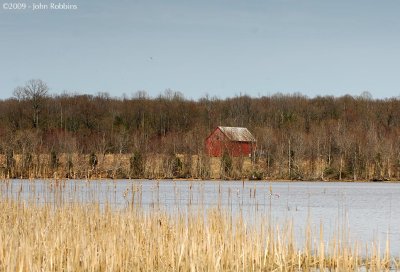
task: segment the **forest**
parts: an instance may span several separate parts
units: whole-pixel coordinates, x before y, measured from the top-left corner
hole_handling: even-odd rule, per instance
[[[16,87],[13,97],[0,101],[0,174],[4,177],[52,177],[57,173],[63,177],[86,177],[104,172],[104,177],[137,178],[210,178],[213,160],[205,154],[204,140],[216,126],[234,126],[247,127],[257,139],[257,152],[250,162],[252,167],[242,170],[243,159],[219,158],[222,178],[252,178],[311,180],[400,180],[400,98],[374,99],[367,91],[358,96],[319,96],[310,98],[299,93],[253,97],[241,95],[223,99],[206,95],[198,100],[188,99],[180,92],[168,89],[157,97],[151,97],[144,91],[138,91],[130,96],[112,97],[106,92],[93,95],[69,93],[51,94],[45,82],[41,80],[30,80],[25,85]],[[112,158],[111,166],[101,166],[101,159]],[[151,169],[156,162],[161,170],[157,174]],[[124,158],[125,162],[121,165],[116,158]]]

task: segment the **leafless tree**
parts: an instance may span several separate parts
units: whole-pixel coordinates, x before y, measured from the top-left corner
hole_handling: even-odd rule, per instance
[[[14,96],[19,100],[27,100],[31,103],[33,111],[33,115],[32,117],[33,121],[33,125],[35,128],[39,128],[39,115],[42,109],[43,104],[44,100],[47,96],[48,92],[48,87],[46,83],[39,79],[33,79],[26,82],[25,86],[20,86],[14,89]]]

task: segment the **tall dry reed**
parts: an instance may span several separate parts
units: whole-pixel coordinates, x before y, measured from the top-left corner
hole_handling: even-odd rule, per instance
[[[241,216],[234,217],[230,213],[218,208],[208,210],[205,217],[203,210],[190,209],[184,213],[168,214],[157,209],[146,210],[141,207],[133,207],[117,210],[94,203],[88,204],[65,204],[57,207],[47,204],[26,203],[20,200],[2,198],[0,204],[0,271],[7,271],[302,271],[331,269],[335,271],[354,271],[362,267],[376,271],[384,270],[395,266],[396,262],[387,255],[380,254],[377,245],[371,246],[368,255],[362,255],[359,245],[355,243],[345,243],[336,235],[328,246],[324,242],[322,224],[319,233],[313,233],[310,227],[306,228],[304,246],[296,245],[293,228],[290,222],[284,225],[271,225],[266,218],[260,219],[257,224],[248,225]]]

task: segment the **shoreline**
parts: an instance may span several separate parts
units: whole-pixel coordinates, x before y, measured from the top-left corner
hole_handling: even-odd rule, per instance
[[[220,158],[195,155],[175,154],[175,156],[166,156],[158,154],[148,155],[138,161],[134,161],[132,155],[128,154],[68,154],[62,153],[52,157],[51,154],[34,154],[26,162],[26,155],[16,154],[10,159],[0,153],[0,179],[12,178],[72,179],[132,179],[132,178],[190,180],[266,180],[277,181],[281,180],[288,181],[325,181],[348,182],[395,182],[400,180],[400,167],[398,172],[378,172],[371,168],[367,172],[354,174],[336,170],[322,161],[315,162],[313,168],[311,162],[303,161],[301,168],[303,172],[294,174],[289,172],[286,165],[276,163],[273,167],[269,167],[267,162],[262,160],[254,162],[249,158],[233,158],[230,171],[224,169]]]
[[[200,182],[205,181],[214,181],[219,182],[223,181],[228,182],[233,182],[237,181],[246,182],[271,182],[275,183],[286,182],[294,183],[303,182],[318,183],[316,182],[325,183],[400,183],[400,180],[344,180],[333,180],[335,179],[327,180],[316,179],[302,180],[278,179],[225,179],[211,178],[207,179],[195,178],[105,178],[101,177],[97,178],[93,177],[87,178],[53,178],[43,177],[45,178],[38,177],[33,178],[1,178],[0,181],[24,180],[37,181],[35,180],[66,181],[68,180],[73,181],[105,181],[109,180],[118,181],[126,180],[139,181],[172,181],[176,182],[183,181],[183,182],[190,181],[196,181]]]

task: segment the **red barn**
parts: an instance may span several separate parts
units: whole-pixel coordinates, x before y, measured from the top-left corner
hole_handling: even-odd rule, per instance
[[[222,156],[225,150],[233,157],[238,157],[242,156],[251,157],[255,149],[256,145],[256,141],[254,137],[247,128],[239,127],[225,127],[219,126],[206,138],[205,142],[206,150],[209,156],[218,157]]]

